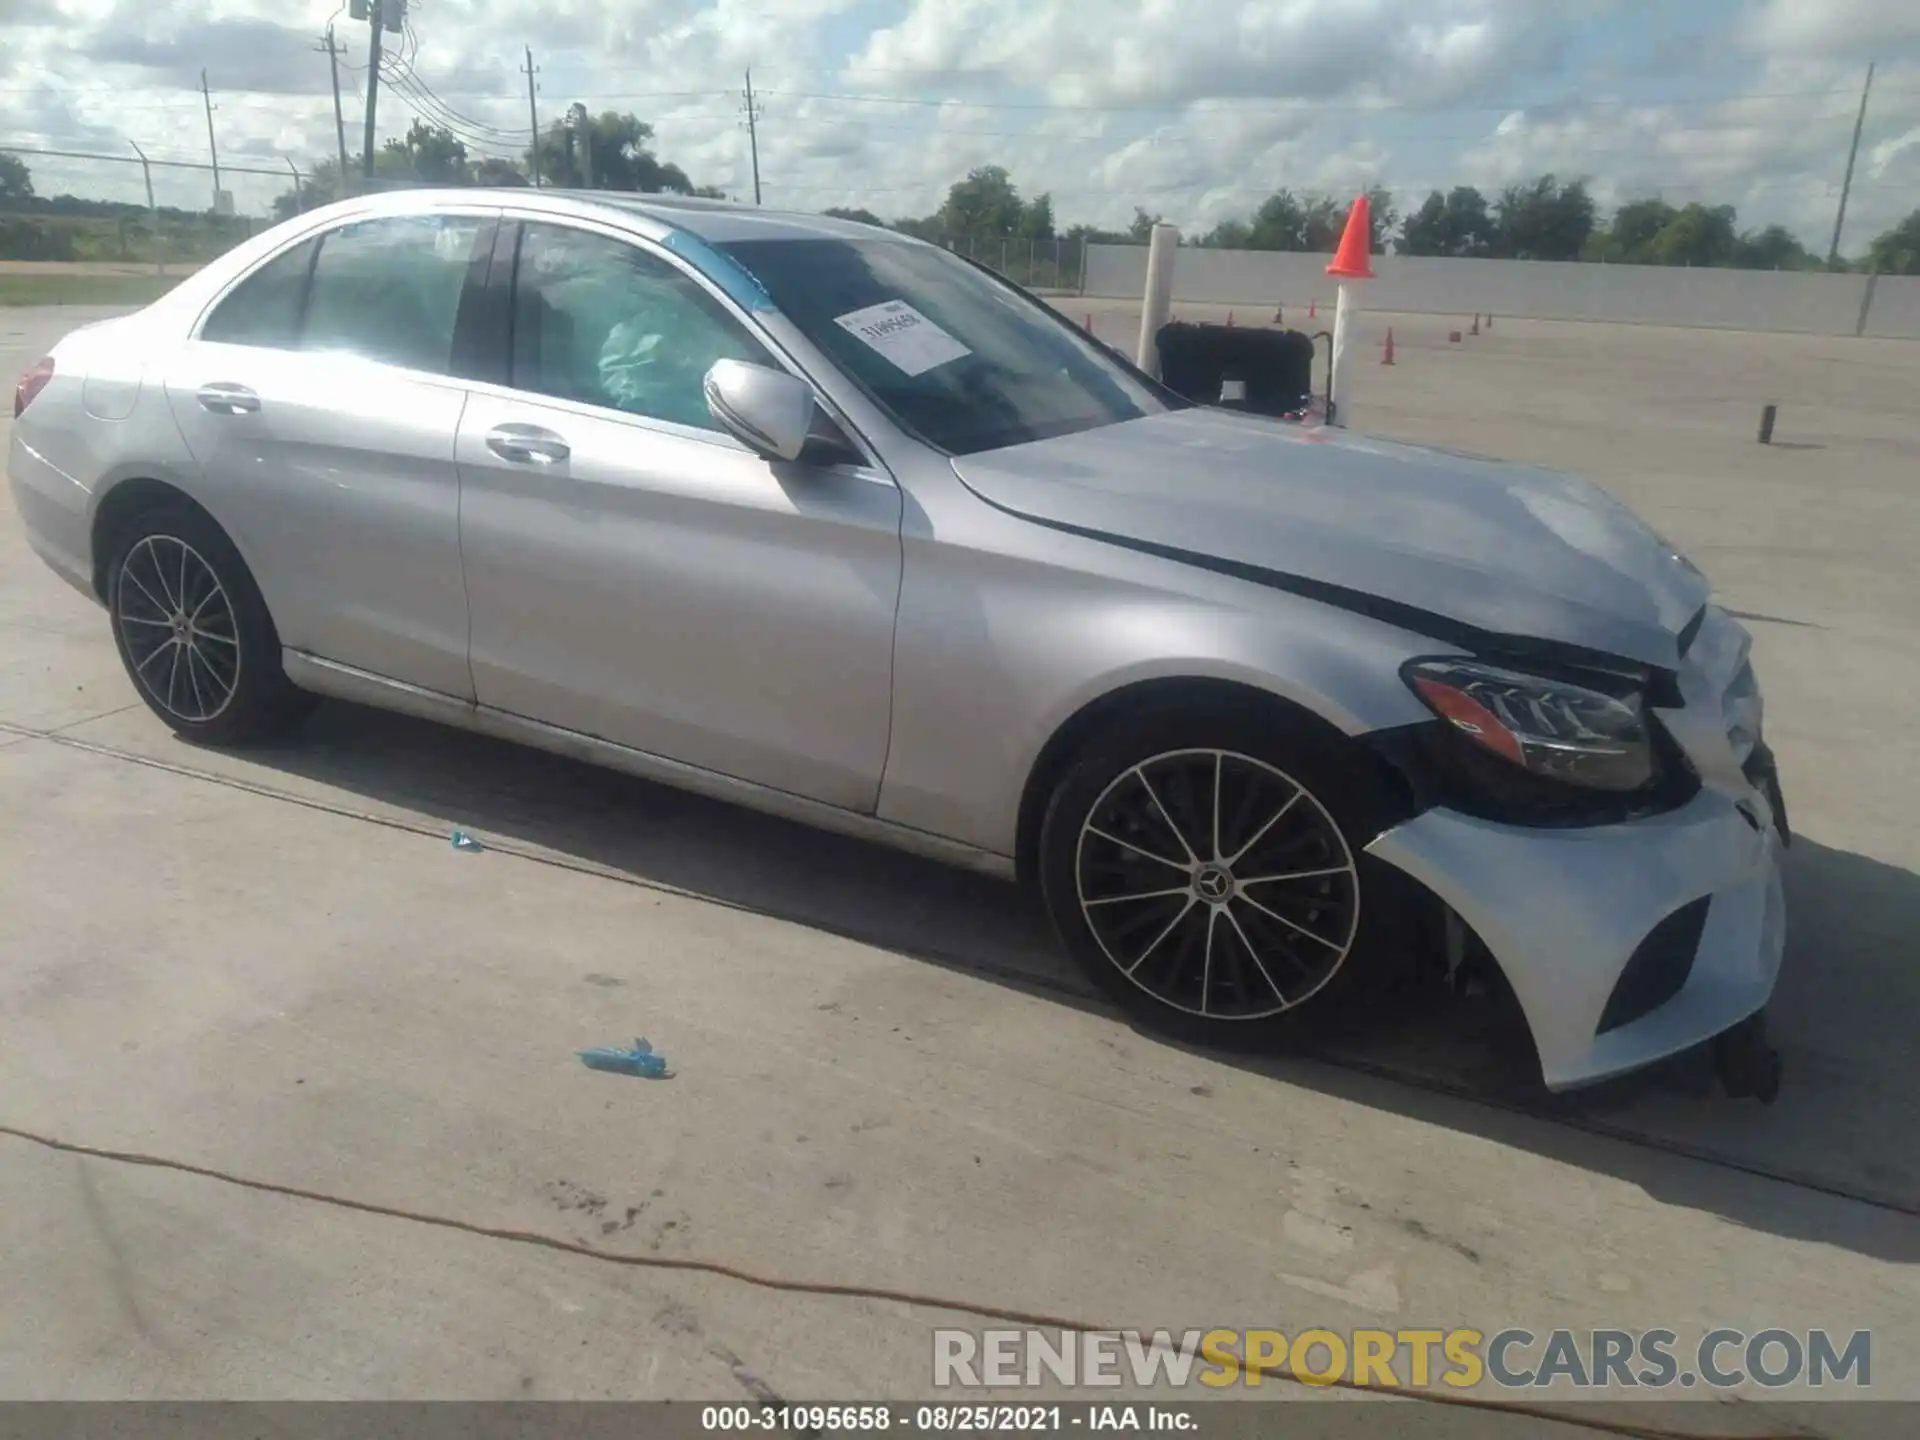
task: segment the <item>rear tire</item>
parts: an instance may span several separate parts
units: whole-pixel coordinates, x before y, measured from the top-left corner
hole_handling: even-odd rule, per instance
[[[203,744],[230,747],[282,734],[311,708],[312,698],[289,683],[282,668],[280,641],[264,601],[240,554],[219,526],[197,506],[182,499],[155,501],[116,527],[108,540],[106,600],[117,649],[141,699],[181,737]]]
[[[1394,804],[1380,776],[1342,740],[1263,707],[1146,711],[1122,718],[1091,739],[1062,777],[1048,807],[1040,833],[1038,874],[1043,902],[1069,953],[1095,985],[1142,1025],[1194,1043],[1230,1049],[1266,1048],[1363,1011],[1412,969],[1413,910],[1404,876],[1362,852],[1391,819]]]

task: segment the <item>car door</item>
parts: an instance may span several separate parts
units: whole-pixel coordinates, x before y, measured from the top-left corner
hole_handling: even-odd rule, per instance
[[[255,270],[212,307],[196,335],[169,362],[165,383],[170,405],[202,473],[203,501],[239,542],[270,606],[284,646],[464,699],[472,696],[458,530],[459,490],[453,450],[466,387],[449,373],[463,293],[481,291],[498,213],[388,214],[357,220],[298,243]]]
[[[479,703],[733,777],[862,812],[874,809],[888,744],[893,632],[901,574],[900,493],[888,475],[870,464],[770,464],[722,431],[707,413],[701,387],[707,367],[722,357],[782,365],[735,311],[677,262],[614,231],[529,221],[520,230],[504,314],[512,315],[504,386],[475,382],[460,430],[461,522],[475,690]]]

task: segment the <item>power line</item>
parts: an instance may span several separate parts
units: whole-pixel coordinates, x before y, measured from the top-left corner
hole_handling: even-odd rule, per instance
[[[1852,94],[1851,88],[1762,93],[1695,99],[1647,100],[1624,98],[1560,99],[1492,104],[1472,104],[1455,102],[1330,104],[1306,97],[1214,97],[1212,104],[1197,100],[1149,104],[1092,104],[1045,101],[982,101],[773,89],[761,91],[765,95],[839,102],[937,108],[1100,113],[1233,113],[1271,107],[1291,108],[1310,114],[1433,114],[1471,112],[1504,113],[1596,108],[1627,107],[1654,110],[1684,105],[1711,106]]]

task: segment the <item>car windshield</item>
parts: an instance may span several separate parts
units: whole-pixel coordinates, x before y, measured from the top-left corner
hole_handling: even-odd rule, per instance
[[[780,310],[902,427],[952,455],[970,454],[1092,429],[1163,411],[1173,404],[1122,367],[1103,349],[1020,293],[943,250],[907,240],[821,239],[741,241],[722,247],[756,276]]]

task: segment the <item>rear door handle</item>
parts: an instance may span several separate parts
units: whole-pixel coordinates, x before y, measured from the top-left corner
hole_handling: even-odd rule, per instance
[[[488,448],[504,459],[518,463],[549,465],[566,460],[570,455],[570,447],[560,435],[537,426],[518,424],[503,424],[489,431],[484,439]]]
[[[258,395],[246,386],[222,382],[208,383],[198,389],[197,398],[202,407],[214,413],[231,415],[258,412],[261,407]]]

